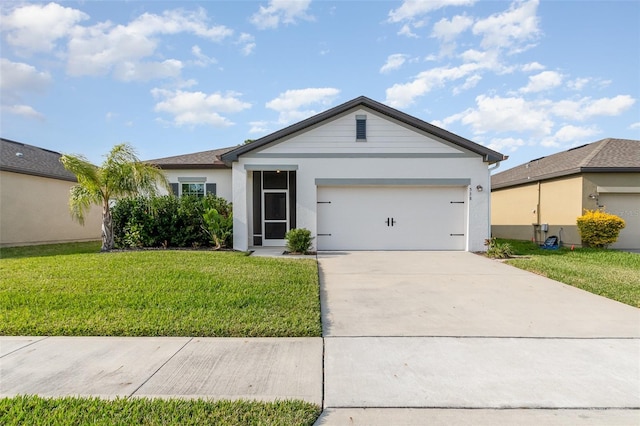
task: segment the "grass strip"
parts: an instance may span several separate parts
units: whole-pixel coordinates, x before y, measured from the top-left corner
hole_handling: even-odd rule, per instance
[[[247,257],[244,253],[234,252],[156,250],[100,253],[98,243],[3,249],[0,264],[0,335],[133,336],[262,337],[308,337],[321,335],[318,274],[316,260]]]
[[[8,426],[19,425],[186,425],[312,425],[320,414],[321,410],[318,406],[306,402],[293,400],[270,402],[244,401],[228,401],[140,399],[125,399],[105,400],[94,398],[67,397],[63,398],[44,398],[36,396],[18,396],[0,399],[0,424]]]
[[[593,293],[636,307],[640,307],[640,255],[616,250],[584,248],[577,248],[573,250],[567,247],[563,247],[557,250],[543,250],[531,241],[499,240],[500,243],[508,242],[514,250],[514,254],[526,257],[507,260],[508,264]]]

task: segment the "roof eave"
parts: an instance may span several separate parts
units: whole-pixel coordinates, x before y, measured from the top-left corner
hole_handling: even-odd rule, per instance
[[[361,96],[292,125],[245,145],[243,145],[220,156],[221,160],[228,164],[238,161],[239,156],[270,143],[315,125],[359,106],[363,106],[372,110],[448,141],[460,146],[482,156],[483,161],[491,164],[505,160],[509,157],[466,139],[412,116],[366,97]]]
[[[149,163],[154,165],[163,170],[168,170],[189,169],[229,169],[230,167],[225,164],[159,164]]]
[[[70,182],[77,183],[77,178],[73,177],[68,177],[40,172],[27,170],[16,168],[9,166],[0,166],[0,171],[5,171],[19,174],[23,174],[33,176],[41,177]]]

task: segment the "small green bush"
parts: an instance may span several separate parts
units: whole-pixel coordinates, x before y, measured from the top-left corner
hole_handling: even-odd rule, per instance
[[[487,252],[487,256],[491,258],[504,259],[510,258],[513,254],[512,246],[508,243],[501,243],[497,242],[496,238],[491,238],[486,240],[485,241],[485,246],[488,246]]]
[[[625,228],[625,221],[616,215],[610,214],[600,210],[585,210],[584,214],[577,218],[577,225],[583,244],[596,248],[606,248],[607,246],[616,242],[618,238],[621,229]]]
[[[297,229],[292,229],[286,233],[285,237],[287,242],[287,249],[289,252],[307,254],[310,250],[313,238],[310,231],[304,228],[295,228]]]

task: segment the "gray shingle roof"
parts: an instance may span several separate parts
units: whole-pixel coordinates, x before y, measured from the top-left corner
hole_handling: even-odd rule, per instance
[[[221,159],[221,155],[236,148],[237,147],[227,147],[218,149],[205,151],[182,155],[149,160],[145,162],[153,164],[163,169],[183,169],[187,168],[194,169],[229,168]]]
[[[0,170],[24,174],[44,177],[73,182],[77,181],[75,175],[65,169],[59,160],[62,154],[57,152],[14,141],[2,138],[0,138]]]
[[[508,158],[502,154],[485,147],[412,116],[366,97],[361,96],[278,131],[245,145],[240,146],[221,156],[224,162],[237,161],[239,156],[277,140],[307,129],[320,123],[325,120],[330,119],[357,107],[364,107],[428,133],[432,134],[461,147],[482,156],[485,162],[492,163],[502,161]]]
[[[545,157],[539,158],[492,176],[492,189],[497,189],[564,176],[581,173],[620,172],[640,172],[640,140],[616,139],[608,138]]]

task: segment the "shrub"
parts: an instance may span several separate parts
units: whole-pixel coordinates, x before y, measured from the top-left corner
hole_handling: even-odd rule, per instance
[[[217,249],[228,246],[231,242],[232,238],[233,224],[233,219],[231,213],[226,217],[219,213],[217,209],[213,208],[209,208],[203,215],[204,224],[204,229],[211,238],[211,241]]]
[[[311,237],[311,233],[308,229],[300,228],[296,228],[288,231],[285,236],[288,251],[294,253],[298,253],[307,254],[311,247],[313,237]]]
[[[514,254],[511,245],[508,243],[498,243],[495,237],[489,239],[485,240],[485,246],[488,246],[487,252],[487,256],[491,258],[505,259],[510,257]]]
[[[112,209],[112,213],[114,228],[114,238],[116,247],[191,247],[206,246],[210,244],[212,238],[208,232],[204,217],[205,213],[213,208],[219,213],[221,224],[219,239],[222,246],[231,244],[232,228],[232,221],[231,217],[232,205],[222,198],[211,195],[203,197],[176,197],[168,195],[148,198],[142,197],[127,198],[119,200]]]
[[[596,248],[604,248],[611,244],[615,243],[619,235],[621,229],[625,228],[625,221],[616,215],[610,214],[600,210],[585,210],[584,214],[577,218],[577,225],[583,244]]]

